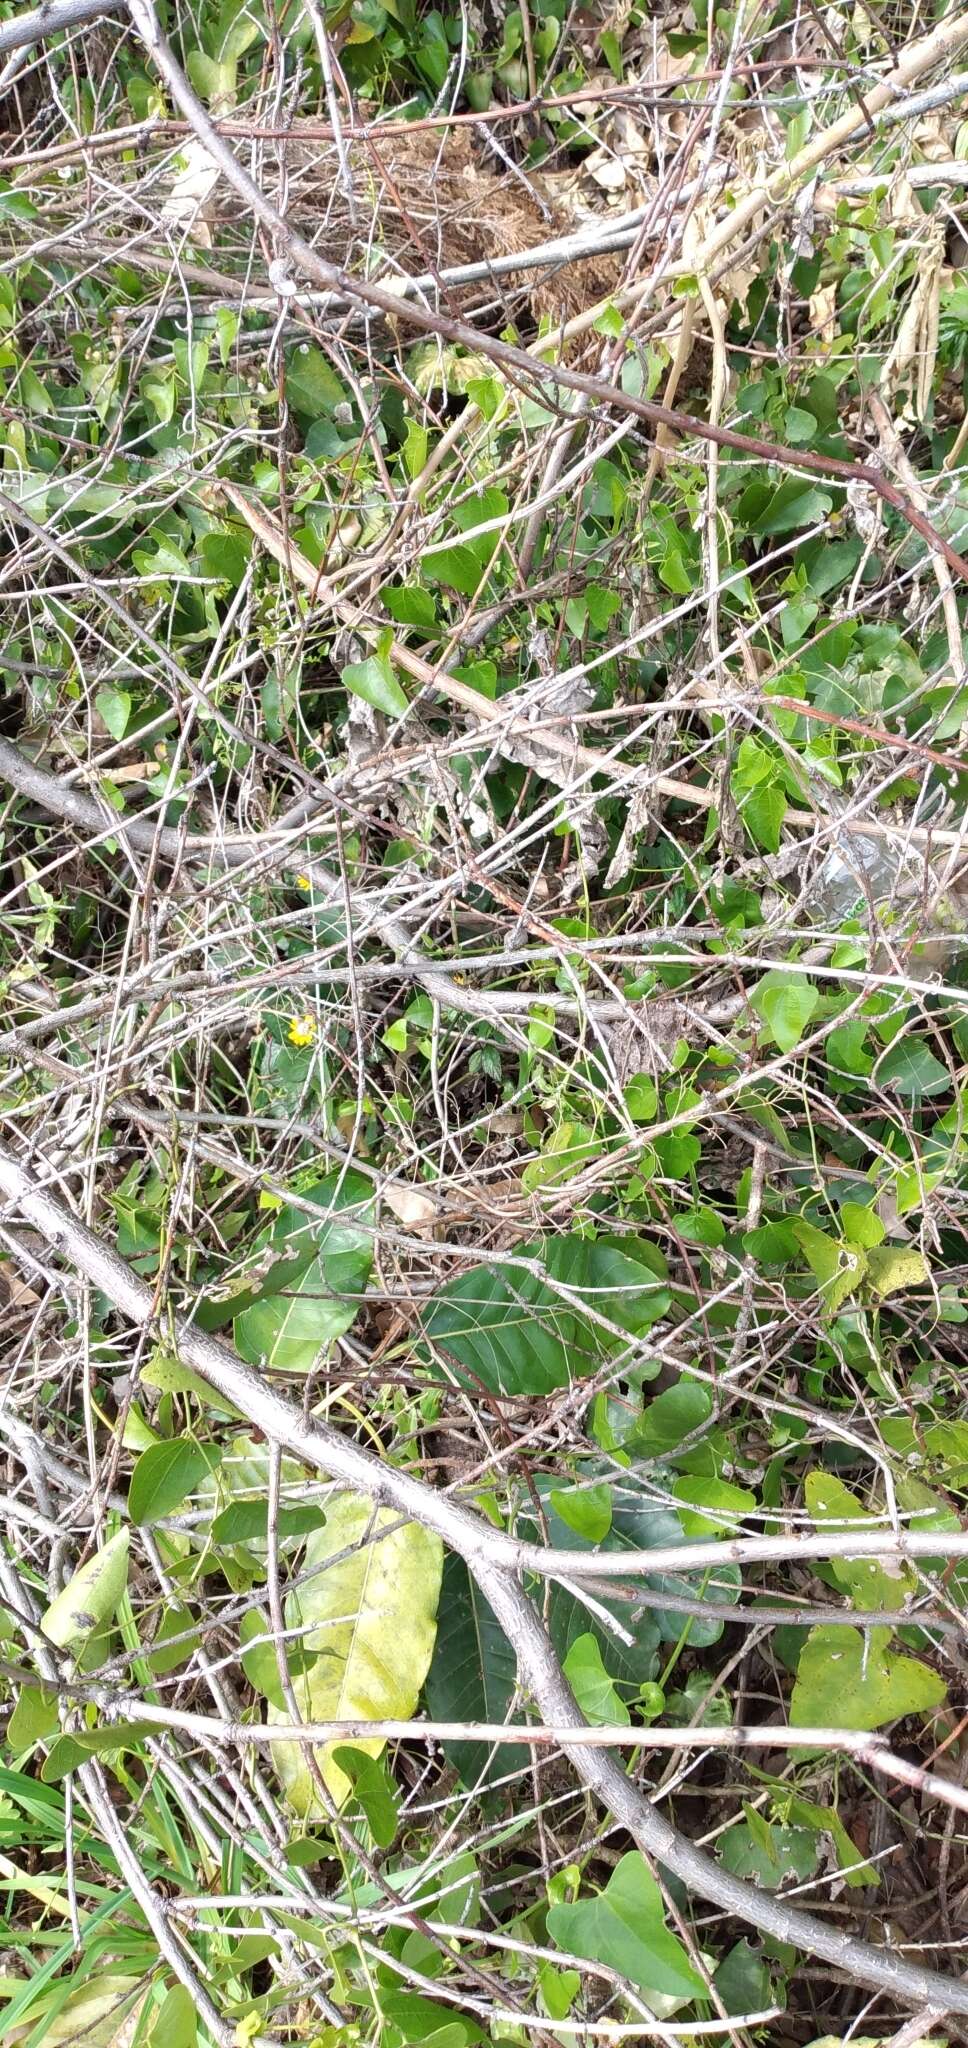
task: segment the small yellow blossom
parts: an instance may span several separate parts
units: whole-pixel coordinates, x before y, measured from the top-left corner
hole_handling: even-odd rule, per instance
[[[317,1022],[311,1013],[307,1012],[291,1020],[288,1031],[288,1039],[291,1044],[300,1048],[312,1045],[317,1037]]]
[[[312,885],[310,876],[306,874],[301,874],[296,877],[296,885],[300,890],[309,891]]]

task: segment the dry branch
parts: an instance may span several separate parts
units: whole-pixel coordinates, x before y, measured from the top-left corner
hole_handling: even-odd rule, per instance
[[[64,31],[123,11],[125,0],[49,0],[49,3],[0,24],[0,56],[49,38]]]

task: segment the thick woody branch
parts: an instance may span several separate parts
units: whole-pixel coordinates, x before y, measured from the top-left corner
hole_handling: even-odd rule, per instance
[[[64,31],[121,11],[124,0],[51,0],[47,4],[0,24],[0,56],[31,45]]]

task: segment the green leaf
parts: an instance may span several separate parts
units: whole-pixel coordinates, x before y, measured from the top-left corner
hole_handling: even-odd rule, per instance
[[[739,1522],[756,1509],[756,1496],[751,1492],[719,1478],[690,1475],[674,1479],[672,1491],[679,1505],[679,1514],[684,1536],[690,1540],[735,1534]]]
[[[803,1219],[799,1219],[793,1224],[794,1233],[810,1268],[819,1283],[828,1309],[833,1313],[860,1284],[867,1272],[868,1254],[859,1248],[831,1238]]]
[[[817,435],[818,423],[813,413],[795,405],[787,407],[784,423],[783,438],[792,445],[809,445]]]
[[[517,1683],[516,1659],[499,1623],[462,1559],[450,1553],[445,1560],[435,1649],[425,1688],[426,1707],[433,1719],[498,1723],[507,1719]],[[466,1786],[478,1786],[493,1778],[520,1771],[529,1760],[530,1751],[525,1745],[502,1744],[493,1755],[487,1743],[470,1740],[445,1743],[446,1756]]]
[[[250,556],[250,550],[238,534],[219,531],[211,531],[201,536],[199,549],[206,571],[236,590],[243,580]]]
[[[764,2009],[772,2003],[773,1994],[769,1966],[763,1957],[757,1955],[748,1942],[738,1942],[727,1954],[716,1970],[713,1979],[719,2001],[728,2015],[741,2016]]]
[[[630,1725],[630,1715],[603,1663],[601,1650],[597,1638],[589,1632],[575,1638],[564,1661],[563,1670],[577,1702],[584,1715],[592,1724]]]
[[[590,624],[595,631],[603,632],[616,614],[621,609],[622,599],[619,592],[590,582],[585,592],[585,599]]]
[[[355,1320],[357,1309],[353,1303],[337,1300],[328,1289],[322,1258],[316,1258],[306,1271],[298,1287],[283,1294],[265,1294],[234,1319],[234,1342],[242,1358],[251,1364],[283,1372],[307,1373]]]
[[[381,646],[376,652],[359,662],[346,664],[341,671],[342,681],[348,690],[390,716],[404,716],[409,708],[408,700],[394,672],[390,658],[385,646]]]
[[[807,484],[794,476],[786,479],[778,486],[761,512],[750,520],[750,530],[763,536],[775,536],[817,523],[831,510],[832,500],[829,492]],[[736,515],[742,523],[744,499],[740,499]]]
[[[788,1264],[797,1257],[800,1248],[791,1223],[785,1219],[772,1219],[743,1235],[743,1249],[754,1256],[757,1261],[766,1264]]]
[[[16,1757],[30,1750],[40,1742],[48,1741],[59,1732],[60,1721],[56,1694],[47,1692],[40,1687],[22,1686],[6,1729],[6,1745],[12,1756]]]
[[[726,1235],[725,1225],[717,1211],[707,1205],[698,1205],[688,1211],[678,1214],[673,1219],[674,1227],[687,1242],[715,1249],[723,1245]]]
[[[134,549],[132,557],[134,564],[140,575],[147,579],[190,579],[193,572],[190,564],[182,549],[168,536],[163,533],[156,533],[150,536],[154,544],[154,554],[145,549]]]
[[[211,1535],[214,1542],[235,1545],[255,1543],[264,1544],[268,1539],[268,1504],[266,1500],[245,1500],[232,1502],[211,1523]],[[278,1518],[278,1538],[283,1541],[307,1534],[324,1527],[326,1518],[324,1509],[309,1502],[281,1507]]]
[[[193,1491],[202,1478],[218,1469],[222,1454],[218,1446],[202,1444],[186,1437],[151,1444],[138,1458],[129,1484],[128,1505],[132,1521],[137,1524],[149,1524],[172,1514]]]
[[[778,1891],[788,1881],[804,1881],[815,1873],[820,1857],[820,1844],[815,1834],[804,1829],[771,1825],[762,1821],[756,1829],[748,1822],[731,1827],[716,1847],[719,1860],[734,1876],[753,1880],[766,1891]]]
[[[852,1888],[879,1887],[881,1880],[876,1866],[865,1862],[857,1846],[848,1833],[836,1810],[808,1801],[795,1792],[784,1793],[774,1797],[774,1808],[783,1820],[798,1825],[805,1825],[830,1837],[838,1864],[848,1886]]]
[[[581,1988],[581,1977],[579,1972],[574,1970],[557,1970],[546,1962],[539,1965],[537,1973],[537,1983],[544,2008],[550,2019],[561,2021],[567,2017]]]
[[[755,1011],[762,1020],[782,1052],[792,1051],[802,1038],[819,1004],[819,995],[806,976],[793,970],[777,969],[769,972],[753,989],[750,1000]]]
[[[38,210],[26,193],[12,186],[6,180],[0,180],[0,220],[14,219],[20,221],[34,221],[38,216]]]
[[[478,1392],[482,1383],[495,1393],[515,1395],[549,1393],[598,1369],[604,1359],[624,1348],[626,1336],[639,1336],[667,1311],[671,1296],[658,1280],[665,1267],[652,1248],[630,1239],[586,1238],[575,1234],[520,1248],[520,1253],[538,1273],[513,1264],[473,1268],[443,1286],[423,1311],[423,1331],[432,1346],[431,1364],[439,1377],[454,1377]],[[619,1329],[615,1337],[581,1312],[586,1301]],[[566,1299],[554,1287],[555,1281],[570,1290]]]
[[[561,1948],[586,1960],[597,1961],[618,1972],[641,1991],[688,2001],[703,1994],[704,1982],[693,1969],[683,1946],[665,1925],[661,1894],[640,1852],[630,1851],[621,1858],[602,1893],[570,1904],[554,1904],[546,1914],[549,1936]]]
[[[693,1380],[683,1378],[674,1386],[665,1390],[649,1402],[629,1441],[641,1457],[660,1458],[673,1454],[685,1438],[689,1437],[707,1421],[712,1412],[712,1401],[706,1389]]]
[[[193,1656],[201,1638],[201,1628],[190,1608],[170,1602],[164,1608],[145,1660],[148,1670],[155,1676],[163,1676],[180,1668]]]
[[[748,735],[741,740],[731,778],[732,790],[738,795],[773,779],[778,769],[777,757],[752,736]]]
[[[431,1661],[442,1572],[441,1539],[414,1523],[401,1523],[395,1510],[375,1510],[368,1499],[346,1492],[327,1502],[327,1527],[308,1539],[300,1587],[286,1599],[286,1628],[305,1630],[304,1645],[317,1656],[308,1673],[294,1675],[293,1684],[304,1720],[372,1720],[406,1718],[413,1714]],[[303,1817],[319,1814],[319,1801],[300,1745],[284,1743],[273,1750],[273,1759],[293,1809]],[[350,1779],[334,1760],[331,1744],[317,1750],[318,1764],[332,1798],[341,1806],[351,1789]],[[385,1745],[382,1737],[353,1744],[368,1756],[379,1757]],[[269,1703],[269,1719],[289,1718]]]
[[[271,1638],[271,1627],[266,1617],[257,1608],[249,1608],[241,1618],[239,1629],[241,1665],[250,1684],[282,1713],[289,1714],[282,1686],[275,1645]],[[287,1663],[290,1675],[303,1674],[311,1668],[314,1659],[302,1643],[292,1642],[286,1646]]]
[[[921,1661],[892,1653],[888,1648],[891,1630],[876,1627],[862,1633],[852,1628],[820,1626],[811,1630],[801,1653],[790,1708],[790,1725],[871,1730],[910,1714],[927,1713],[946,1698],[947,1687],[938,1674]]]
[[[75,1651],[107,1629],[126,1590],[128,1570],[129,1530],[123,1527],[77,1571],[41,1617],[40,1627],[48,1639],[59,1647]]]
[[[485,569],[479,555],[471,544],[457,543],[426,552],[421,559],[421,570],[433,582],[439,582],[465,596],[473,598],[485,576]]]
[[[186,1988],[180,1984],[175,1984],[168,1991],[155,2016],[148,2039],[148,2048],[197,2048],[197,2016],[194,2002]]]
[[[388,613],[397,623],[412,626],[429,635],[436,636],[440,630],[436,607],[430,593],[420,585],[389,586],[382,594],[383,603]]]
[[[374,1758],[355,1746],[343,1744],[333,1747],[333,1763],[348,1779],[378,1848],[388,1849],[395,1839],[398,1823],[398,1802],[395,1789],[385,1769]]]
[[[779,781],[763,782],[753,789],[742,804],[741,817],[753,839],[768,852],[775,853],[779,850],[781,830],[787,808],[787,798]]]
[[[131,714],[132,700],[130,693],[105,684],[95,695],[95,706],[105,726],[113,738],[119,741],[124,737]]]
[[[52,1744],[41,1773],[43,1782],[50,1784],[57,1782],[93,1756],[113,1756],[123,1751],[140,1752],[148,1735],[162,1733],[161,1724],[137,1723],[119,1723],[92,1730],[83,1730],[59,1735]]]
[[[595,1485],[551,1492],[551,1501],[555,1511],[566,1524],[589,1543],[599,1543],[609,1534],[612,1518],[612,1499],[610,1487],[604,1482]]]
[[[874,1078],[877,1086],[893,1092],[904,1100],[916,1103],[925,1097],[937,1094],[951,1088],[952,1082],[949,1072],[934,1055],[923,1039],[913,1038],[906,1035],[894,1041],[876,1065]]]
[[[301,343],[287,360],[286,375],[286,398],[291,409],[309,422],[324,416],[332,417],[337,407],[349,403],[349,394],[336,376],[323,352],[314,345]]]
[[[631,1076],[625,1085],[623,1092],[626,1106],[634,1122],[650,1123],[656,1118],[658,1104],[658,1095],[655,1083],[649,1076],[643,1073],[638,1073]]]
[[[864,1048],[869,1028],[869,1018],[857,1017],[837,1026],[830,1032],[826,1042],[830,1062],[834,1068],[850,1075],[864,1078],[872,1072],[874,1061]]]
[[[879,1246],[885,1235],[885,1227],[875,1210],[867,1206],[852,1202],[842,1202],[840,1213],[845,1235],[851,1244],[867,1249]]]
[[[602,1602],[633,1637],[632,1645],[616,1638],[594,1620],[565,1586],[556,1586],[550,1592],[549,1627],[559,1655],[564,1659],[577,1636],[591,1631],[598,1638],[610,1672],[619,1681],[636,1685],[653,1678],[658,1640],[677,1642],[685,1636],[693,1647],[704,1647],[720,1639],[724,1623],[713,1615],[684,1622],[681,1613],[651,1605],[632,1618],[627,1601]],[[602,1547],[605,1551],[642,1550],[676,1545],[685,1541],[679,1514],[656,1504],[651,1464],[630,1465],[624,1480],[613,1481],[613,1524]],[[724,1563],[715,1574],[715,1587],[707,1587],[701,1575],[690,1577],[667,1571],[648,1575],[646,1582],[652,1593],[691,1594],[702,1591],[711,1604],[722,1603],[724,1617],[739,1596],[738,1568]],[[586,1551],[585,1541],[560,1520],[552,1503],[553,1481],[542,1475],[534,1483],[544,1510],[546,1539],[555,1549]],[[537,1538],[540,1532],[524,1510],[515,1525],[519,1534]]]

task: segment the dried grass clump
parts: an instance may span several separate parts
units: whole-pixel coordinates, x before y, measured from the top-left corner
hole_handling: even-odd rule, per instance
[[[327,258],[351,269],[364,263],[372,275],[382,271],[430,273],[517,253],[590,224],[596,217],[585,204],[578,179],[570,173],[516,175],[498,162],[487,163],[473,131],[465,124],[448,130],[418,127],[348,140],[345,149],[356,215],[354,224],[334,144],[294,134],[282,147],[289,213]],[[614,290],[621,272],[622,256],[602,252],[552,269],[537,269],[518,278],[491,279],[446,290],[453,308],[465,313],[495,299],[527,303],[534,318],[566,319]]]

